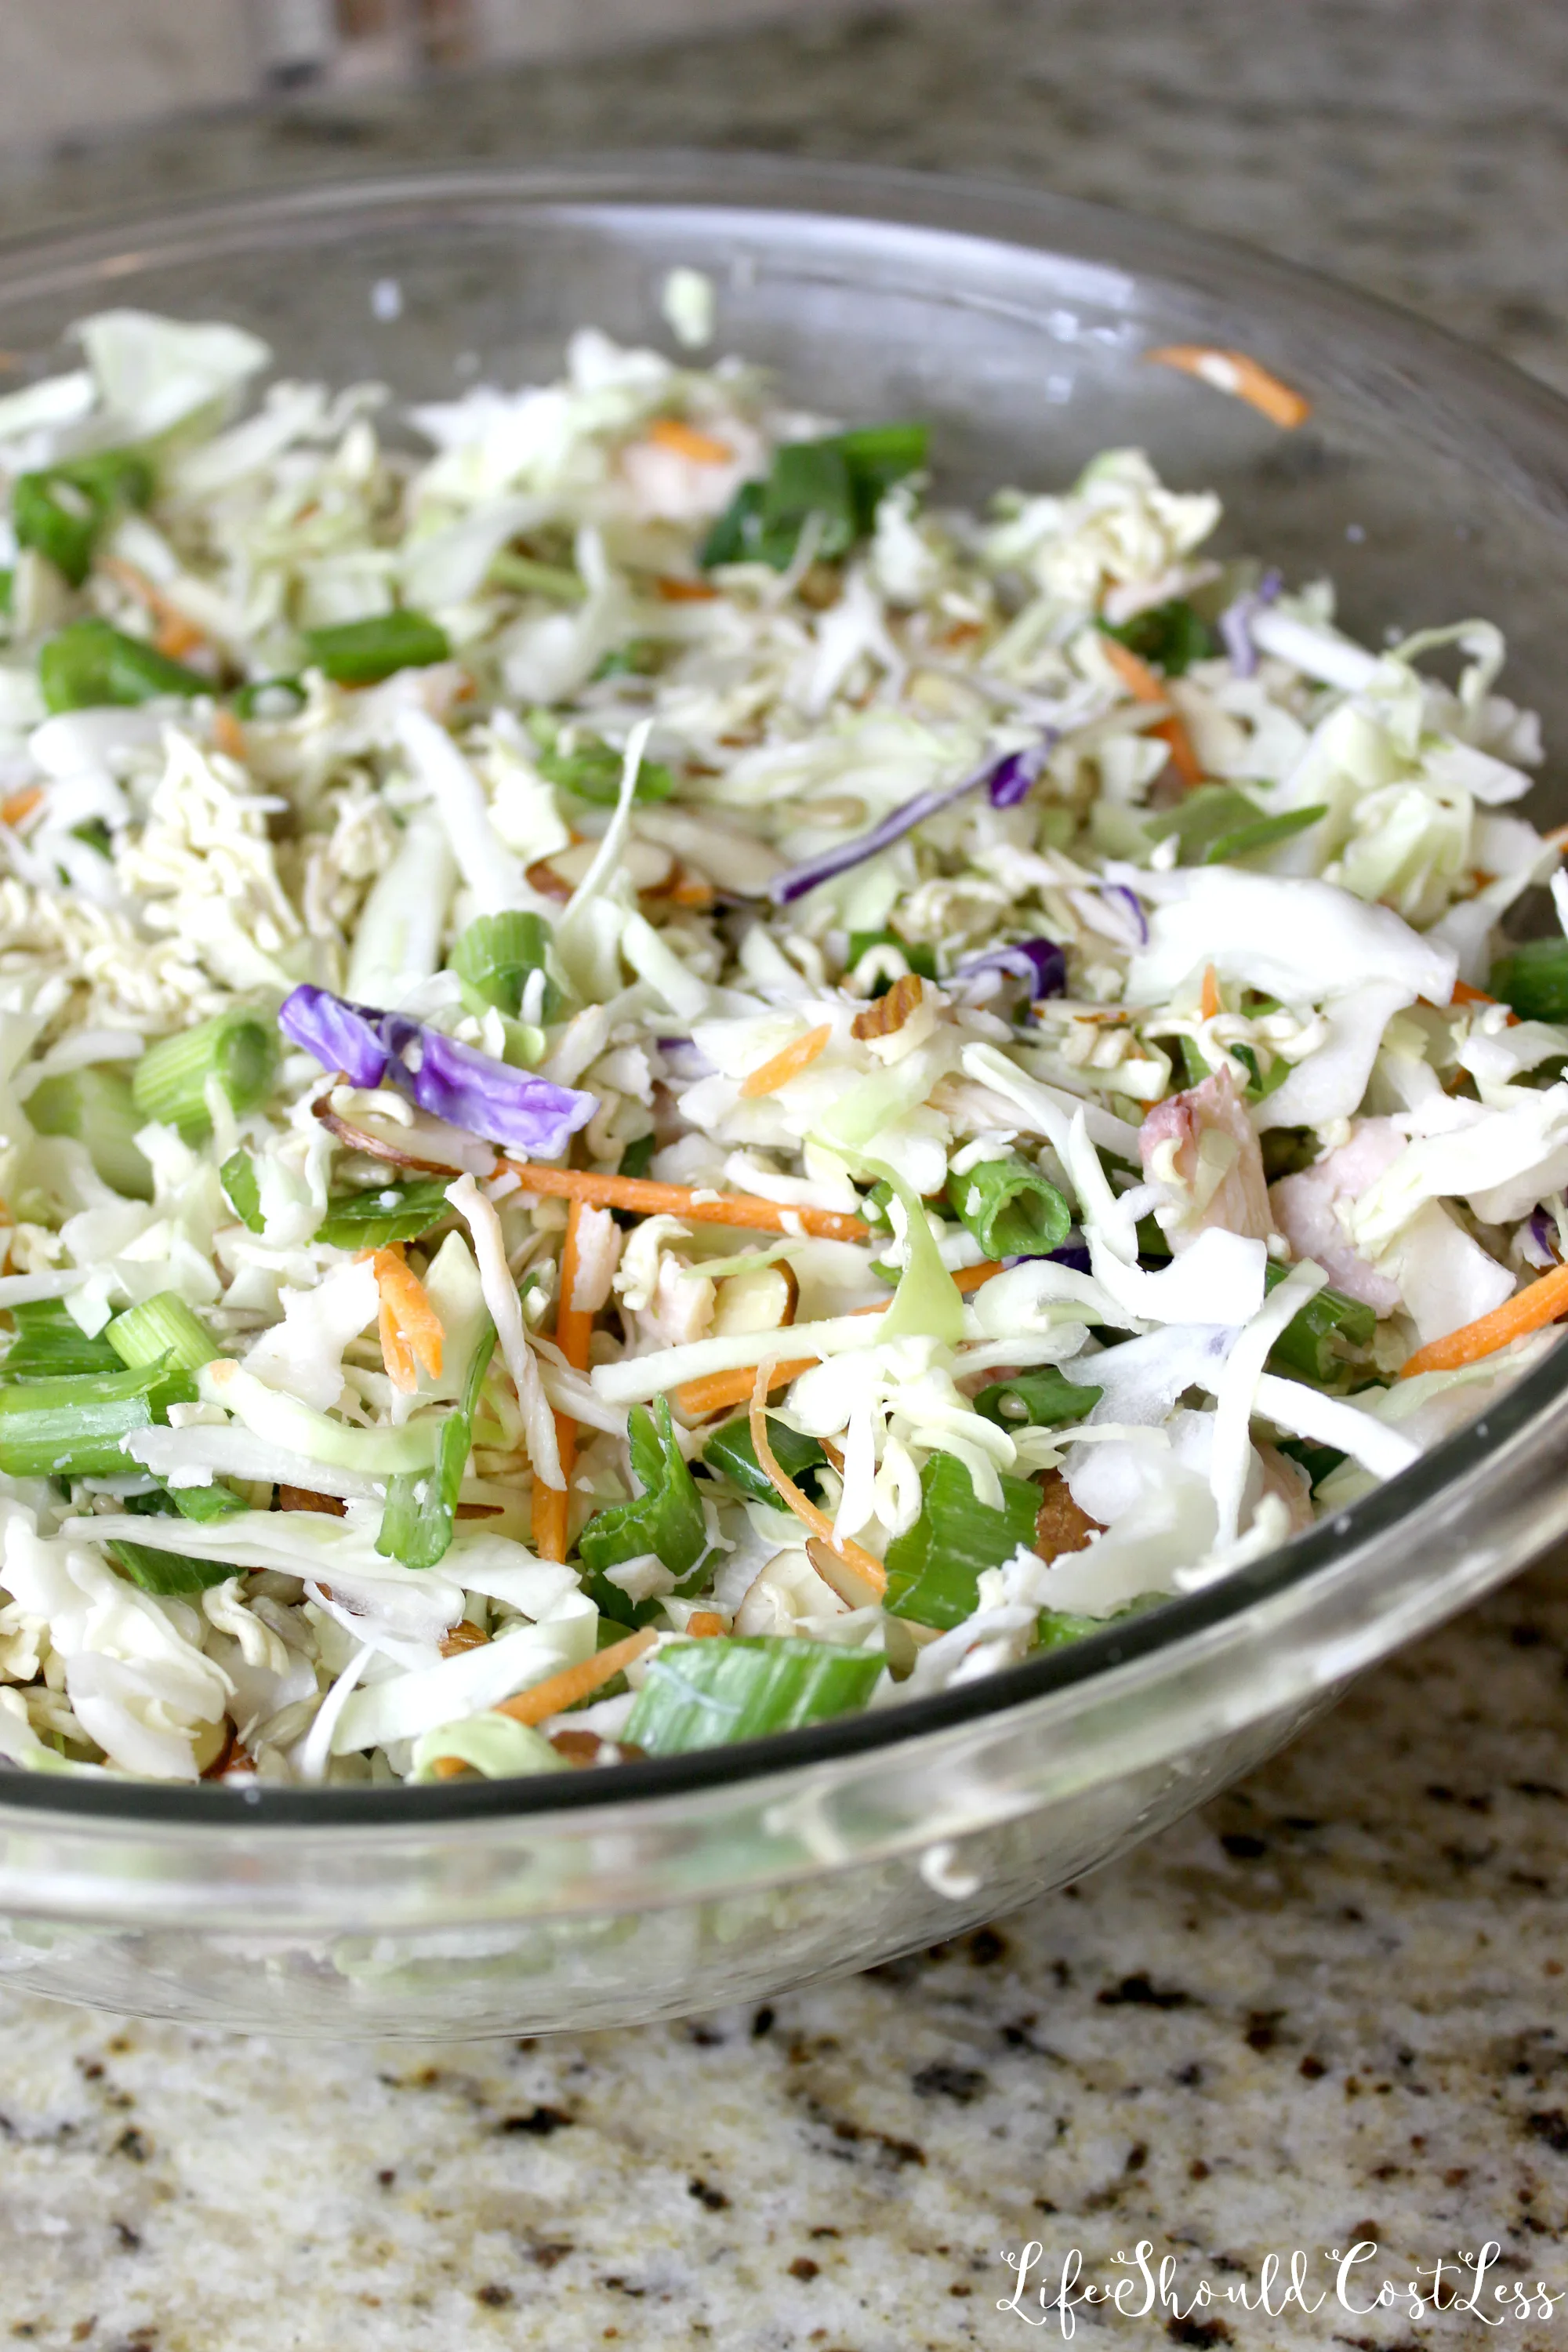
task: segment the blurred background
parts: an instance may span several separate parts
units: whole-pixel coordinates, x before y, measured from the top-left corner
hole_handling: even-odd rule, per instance
[[[1526,0],[0,0],[0,236],[79,212],[113,214],[249,187],[431,162],[536,161],[564,152],[673,146],[761,149],[1023,180],[1229,235],[1404,302],[1568,390],[1568,7]]]

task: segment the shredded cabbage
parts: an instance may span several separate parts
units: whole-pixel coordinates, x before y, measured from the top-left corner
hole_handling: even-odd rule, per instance
[[[80,323],[80,366],[0,399],[11,595],[0,625],[0,1189],[7,1225],[0,1325],[1,1757],[9,1768],[311,1785],[577,1769],[631,1709],[650,1641],[791,1643],[871,1663],[810,1684],[880,1707],[1017,1663],[1062,1627],[1208,1585],[1409,1465],[1552,1342],[1507,1339],[1510,1301],[1562,1257],[1568,1172],[1568,947],[1499,951],[1546,883],[1568,930],[1560,849],[1528,816],[1539,725],[1500,693],[1503,639],[1473,616],[1378,651],[1337,625],[1331,590],[1213,556],[1218,499],[1113,448],[1065,484],[1003,488],[980,518],[931,503],[921,419],[837,425],[785,407],[756,369],[703,363],[719,298],[697,272],[672,271],[660,298],[670,352],[574,334],[560,378],[402,410],[382,387],[280,380],[246,330],[116,309]],[[657,1528],[662,1491],[679,1492],[679,1542],[626,1559],[615,1530]],[[1053,1204],[1047,1225],[981,1214],[1009,1186]],[[537,1685],[542,1731],[496,1710]]]

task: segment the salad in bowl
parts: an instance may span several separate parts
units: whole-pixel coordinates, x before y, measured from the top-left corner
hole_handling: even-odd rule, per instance
[[[1531,889],[1561,893],[1560,846],[1518,811],[1542,753],[1536,719],[1499,692],[1503,641],[1482,617],[1373,648],[1336,626],[1332,584],[1210,552],[1219,500],[1164,485],[1143,452],[1110,448],[1067,485],[1000,488],[984,514],[942,508],[918,418],[851,425],[790,408],[742,362],[704,364],[711,289],[678,270],[665,291],[679,360],[579,331],[558,382],[405,407],[382,386],[280,381],[247,331],[117,310],[80,323],[79,364],[0,398],[5,587],[0,674],[0,1754],[14,1769],[310,1786],[572,1771],[735,1743],[967,1682],[1226,1575],[1414,1464],[1545,1349],[1568,1302],[1568,942],[1505,943],[1499,926]],[[1236,353],[1158,353],[1296,424],[1294,395]]]

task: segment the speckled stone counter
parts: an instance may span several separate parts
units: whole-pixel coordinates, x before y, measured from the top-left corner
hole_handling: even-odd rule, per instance
[[[1377,2284],[1497,2242],[1491,2284],[1568,2286],[1568,1573],[1545,1568],[1361,1685],[1332,1717],[1241,1789],[1107,1873],[947,1948],[759,2010],[628,2035],[410,2052],[248,2042],[15,2002],[0,2063],[0,2339],[121,2352],[396,2352],[411,2347],[723,2347],[729,2352],[919,2352],[1062,2340],[1034,2294],[1079,2249],[1085,2280],[1112,2280],[1117,2250],[1173,2258],[1175,2298],[1142,2319],[1079,2305],[1078,2342],[1386,2347],[1568,2342],[1568,2319],[1362,2313]],[[1170,0],[1157,12],[1128,0],[957,0],[928,16],[818,23],[319,110],[209,123],[38,164],[0,160],[0,227],[309,173],[653,143],[768,147],[1027,178],[1235,234],[1404,300],[1568,387],[1568,11],[1508,0]],[[1333,2284],[1325,2249],[1377,2248],[1315,2314],[1191,2306],[1198,2283],[1255,2294],[1266,2256],[1310,2255],[1317,2294]],[[1040,2248],[1023,2298],[1002,2254]]]

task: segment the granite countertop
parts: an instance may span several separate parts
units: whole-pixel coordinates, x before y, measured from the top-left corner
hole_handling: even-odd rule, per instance
[[[753,2011],[631,2033],[410,2051],[250,2042],[12,2000],[0,2088],[0,2333],[42,2346],[157,2352],[400,2352],[406,2347],[726,2347],[726,2352],[948,2352],[1029,2341],[1002,2250],[1042,2249],[1023,2303],[1076,2247],[1092,2280],[1141,2239],[1176,2260],[1179,2305],[1141,2322],[1079,2308],[1079,2341],[1413,2347],[1478,2340],[1477,2319],[1188,2308],[1199,2281],[1255,2291],[1264,2256],[1321,2250],[1376,2242],[1352,2289],[1498,2242],[1497,2279],[1568,2287],[1568,2018],[1563,2018],[1568,1579],[1548,1565],[1362,1683],[1333,1715],[1240,1788],[1099,1876],[931,1954]],[[927,16],[865,16],[288,112],[199,123],[127,144],[0,167],[0,227],[307,174],[655,143],[771,148],[1021,177],[1229,232],[1403,300],[1568,388],[1568,147],[1556,99],[1568,62],[1568,13],[1510,1],[1252,0],[956,0]],[[1568,2310],[1491,2329],[1491,2339],[1544,2352],[1568,2328]]]

